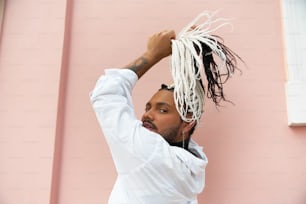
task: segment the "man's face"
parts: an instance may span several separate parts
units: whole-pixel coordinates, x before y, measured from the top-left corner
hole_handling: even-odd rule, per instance
[[[161,90],[154,94],[153,96],[147,103],[145,108],[145,112],[142,117],[143,126],[148,129],[161,135],[170,143],[175,142],[181,141],[184,123],[181,119],[179,113],[177,112],[174,100],[173,92],[166,90]]]

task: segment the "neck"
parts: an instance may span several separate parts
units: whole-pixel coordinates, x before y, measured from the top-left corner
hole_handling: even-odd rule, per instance
[[[186,139],[178,142],[176,142],[168,143],[172,146],[175,146],[183,148],[187,150],[188,152],[188,149],[190,137]]]

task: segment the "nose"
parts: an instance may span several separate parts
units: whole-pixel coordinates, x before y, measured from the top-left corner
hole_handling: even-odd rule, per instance
[[[149,110],[145,111],[145,112],[142,117],[143,121],[145,119],[149,119],[151,121],[155,120],[154,119],[154,115],[152,110]]]

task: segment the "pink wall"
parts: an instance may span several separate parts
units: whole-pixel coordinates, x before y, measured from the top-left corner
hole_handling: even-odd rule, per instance
[[[234,32],[224,29],[218,33],[224,37],[226,43],[246,61],[248,68],[241,66],[244,75],[236,75],[226,86],[227,95],[236,105],[226,104],[218,112],[211,102],[207,102],[202,123],[193,138],[204,147],[209,160],[207,171],[206,190],[199,196],[199,203],[220,204],[250,204],[267,203],[272,204],[289,203],[302,204],[306,203],[306,127],[293,128],[287,127],[284,84],[286,80],[281,22],[280,2],[275,0],[267,1],[233,1],[221,0],[216,3],[212,1],[185,0],[175,1],[141,1],[137,0],[121,1],[72,0],[40,1],[19,0],[6,2],[0,50],[0,204],[29,204],[56,203],[61,204],[106,203],[116,176],[110,155],[89,102],[88,94],[93,87],[96,80],[106,67],[119,67],[125,65],[144,51],[147,38],[153,33],[165,29],[174,29],[178,31],[203,10],[211,10],[222,9],[219,16],[234,17]],[[141,116],[146,101],[162,82],[170,82],[169,59],[165,59],[139,81],[134,93],[135,104],[137,115]]]

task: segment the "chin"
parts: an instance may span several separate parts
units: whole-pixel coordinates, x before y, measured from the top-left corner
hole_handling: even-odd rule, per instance
[[[144,128],[148,130],[153,132],[158,133],[157,130],[152,128],[143,126]]]

